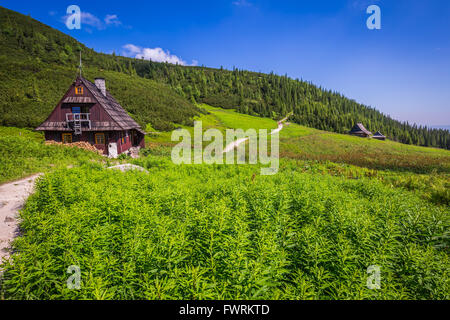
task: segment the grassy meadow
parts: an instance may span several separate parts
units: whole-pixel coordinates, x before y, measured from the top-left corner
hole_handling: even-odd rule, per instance
[[[50,171],[56,168],[78,165],[90,161],[96,161],[102,158],[97,154],[76,148],[64,148],[57,146],[44,145],[44,138],[42,133],[35,132],[29,129],[22,129],[10,127],[0,127],[0,184],[28,176],[37,173]]]
[[[351,179],[359,178],[362,174],[378,180],[392,187],[401,187],[414,192],[418,192],[421,196],[438,204],[450,205],[450,154],[448,150],[407,145],[391,141],[381,141],[327,132],[290,123],[280,133],[280,157],[288,159],[310,161],[327,164],[323,174],[344,175]],[[208,112],[194,119],[202,122],[204,131],[210,128],[216,128],[225,133],[226,129],[232,128],[251,129],[274,129],[278,126],[275,120],[247,115],[238,113],[233,110],[217,108],[203,104],[198,106]],[[161,156],[170,156],[171,148],[178,142],[171,142],[171,132],[156,132],[149,126],[150,133],[147,137],[146,143],[150,147],[145,154]],[[193,127],[177,126],[190,131],[193,137]]]
[[[175,166],[165,157],[153,156],[132,161],[148,169],[150,173],[132,172],[112,172],[96,164],[87,164],[78,168],[56,170],[38,181],[37,192],[29,200],[25,209],[21,214],[24,236],[16,240],[14,247],[18,252],[6,266],[3,282],[3,297],[16,299],[448,299],[449,287],[447,239],[449,207],[437,206],[406,190],[390,187],[369,177],[353,179],[314,172],[328,169],[323,164],[283,160],[280,172],[274,176],[259,176],[257,167],[248,165],[192,166]],[[366,287],[367,267],[371,265],[380,265],[382,272],[382,286],[380,290],[370,290]],[[66,288],[67,268],[72,265],[80,266],[82,282],[80,291]]]
[[[412,171],[418,173],[427,173],[435,171],[450,173],[450,151],[441,149],[418,147],[390,141],[380,141],[373,139],[367,139],[341,134],[332,133],[302,126],[295,123],[291,123],[280,132],[280,153],[282,157],[297,159],[328,161],[346,163],[376,169],[388,169],[404,171]],[[209,117],[216,118],[216,123],[221,124],[223,128],[260,129],[277,128],[277,122],[270,119],[251,116],[238,113],[233,110],[216,108],[206,105],[200,105],[210,113]],[[211,124],[211,118],[206,122]]]
[[[14,241],[15,254],[1,266],[4,270],[0,292],[0,299],[358,299],[450,299],[449,281],[450,151],[417,147],[346,136],[290,124],[280,134],[280,152],[282,156],[279,173],[273,176],[260,176],[260,165],[174,165],[169,158],[173,143],[168,132],[159,132],[148,125],[147,149],[143,150],[141,158],[121,160],[145,167],[149,172],[119,172],[107,170],[108,160],[87,151],[43,144],[42,135],[25,129],[0,128],[1,182],[39,172],[47,173],[37,183],[36,191],[20,214],[22,235]],[[237,113],[233,111],[201,105],[208,113],[195,118],[202,121],[204,130],[210,128],[275,129],[276,121]],[[377,264],[381,269],[381,290],[367,289],[367,267]],[[82,283],[80,291],[67,289],[68,266],[80,266]],[[180,126],[192,131],[192,127]]]

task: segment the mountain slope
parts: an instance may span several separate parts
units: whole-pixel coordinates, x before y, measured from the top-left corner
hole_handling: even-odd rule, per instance
[[[0,23],[1,27],[0,38],[2,45],[0,51],[0,116],[0,125],[24,127],[37,127],[50,113],[64,94],[76,76],[75,51],[82,49],[86,58],[100,55],[78,43],[72,38],[29,18],[5,9],[0,8]],[[91,81],[97,76],[105,77],[108,89],[132,116],[144,127],[149,123],[158,130],[170,130],[174,128],[174,124],[192,125],[192,117],[199,114],[199,109],[167,85],[151,80],[141,78],[134,73],[130,73],[110,67],[87,63],[88,68],[83,69],[83,75]],[[46,44],[41,47],[40,41]]]
[[[391,139],[403,143],[438,147],[450,149],[450,132],[446,130],[434,130],[396,121],[374,109],[360,104],[337,93],[323,90],[310,83],[270,74],[264,74],[239,70],[228,71],[201,67],[187,67],[134,59],[98,53],[88,48],[69,36],[21,14],[0,7],[0,40],[2,44],[0,51],[1,71],[12,63],[20,63],[31,94],[23,87],[9,86],[0,101],[1,110],[9,120],[0,121],[0,125],[23,125],[22,119],[8,114],[16,112],[29,103],[35,104],[31,109],[36,111],[39,101],[25,101],[22,96],[33,98],[33,92],[41,87],[32,76],[34,69],[41,64],[55,68],[63,67],[74,72],[78,57],[77,52],[82,49],[84,63],[95,71],[108,70],[131,76],[121,80],[126,82],[137,76],[164,84],[161,90],[166,91],[159,103],[152,105],[129,102],[133,105],[124,105],[143,122],[151,123],[154,128],[169,129],[171,122],[185,124],[190,122],[191,116],[198,112],[191,102],[204,102],[216,107],[233,108],[240,112],[265,117],[278,118],[293,110],[293,119],[296,123],[324,130],[341,133],[347,132],[355,122],[363,122],[368,129],[374,132],[380,130]],[[178,109],[183,112],[174,119],[177,112],[171,112],[177,107],[166,109],[166,104],[171,105],[181,104]],[[156,86],[153,81],[149,93],[135,92],[139,94],[158,95],[159,90],[154,90]],[[135,93],[128,93],[122,97],[117,96],[120,102],[128,96],[132,101]],[[26,121],[25,125],[32,126],[37,121]],[[27,116],[39,119],[39,115],[34,113]],[[43,103],[53,105],[53,101],[43,100]],[[17,79],[13,73],[10,77]]]
[[[290,123],[284,127],[280,134],[280,157],[285,158],[307,160],[331,161],[335,163],[344,163],[372,169],[381,170],[388,169],[398,171],[421,173],[427,173],[436,172],[450,174],[450,152],[446,150],[413,146],[390,141],[380,141],[373,139],[363,139],[354,136],[332,133],[302,126],[294,123]],[[224,131],[229,128],[235,129],[240,128],[246,130],[250,128],[259,129],[273,129],[277,127],[277,122],[266,118],[256,117],[238,113],[233,110],[228,110],[203,105],[202,107],[210,112],[208,120],[203,123],[213,123],[214,127]],[[201,119],[207,118],[204,115]]]

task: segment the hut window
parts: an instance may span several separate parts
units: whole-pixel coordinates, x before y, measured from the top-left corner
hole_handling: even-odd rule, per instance
[[[76,88],[76,94],[78,95],[82,95],[83,93],[83,87],[79,86],[77,87]]]
[[[70,133],[63,133],[62,136],[62,141],[64,144],[71,143],[72,143],[72,134]]]
[[[95,144],[105,144],[105,137],[104,133],[99,133],[95,134]]]
[[[77,114],[81,113],[81,107],[72,107],[72,113]]]

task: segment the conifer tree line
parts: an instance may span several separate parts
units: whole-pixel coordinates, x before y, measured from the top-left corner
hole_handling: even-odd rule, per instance
[[[264,74],[235,69],[231,71],[201,67],[184,67],[161,63],[134,60],[133,65],[138,75],[151,79],[164,82],[175,88],[177,92],[193,102],[200,102],[209,104],[217,107],[232,108],[242,113],[264,117],[280,119],[290,112],[293,112],[292,121],[299,124],[323,130],[341,133],[348,133],[357,122],[363,123],[368,130],[373,132],[380,131],[390,139],[401,143],[445,148],[450,149],[450,134],[448,130],[439,130],[395,120],[371,107],[365,106],[345,97],[338,93],[323,89],[308,82],[273,74]]]
[[[177,94],[192,103],[205,103],[218,107],[235,109],[241,113],[278,119],[293,111],[292,121],[299,124],[323,130],[340,133],[346,133],[359,121],[371,132],[380,131],[390,139],[401,143],[450,149],[450,131],[429,128],[395,120],[373,108],[358,103],[345,97],[339,93],[324,89],[302,80],[272,74],[265,74],[236,69],[230,70],[182,66],[123,57],[115,54],[98,53],[86,47],[71,37],[30,18],[0,7],[0,39],[2,46],[0,57],[14,54],[16,58],[22,55],[24,60],[34,59],[40,63],[78,66],[78,52],[82,50],[84,65],[154,80],[172,87]]]

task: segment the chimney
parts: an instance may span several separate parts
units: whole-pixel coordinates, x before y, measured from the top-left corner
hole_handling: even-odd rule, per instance
[[[104,96],[106,97],[106,90],[105,79],[103,78],[96,78],[95,80],[95,84],[97,88],[101,91]]]

